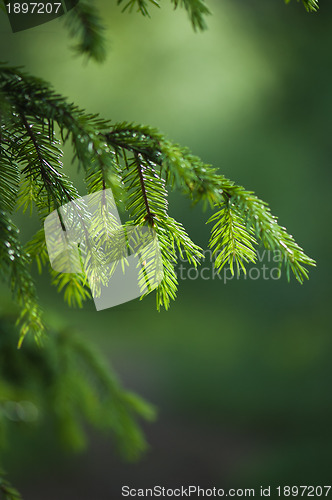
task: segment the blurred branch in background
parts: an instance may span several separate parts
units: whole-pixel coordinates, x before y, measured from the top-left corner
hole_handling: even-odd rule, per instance
[[[105,27],[100,13],[96,7],[85,1],[81,0],[63,17],[70,37],[78,40],[73,48],[77,55],[82,55],[99,63],[104,61],[106,57],[106,50]],[[211,12],[204,0],[170,0],[175,9],[182,8],[186,10],[194,31],[204,31],[207,27],[205,19]],[[123,6],[122,11],[136,11],[147,17],[150,17],[150,6],[161,7],[160,0],[117,0],[118,5]],[[308,12],[313,12],[318,10],[318,0],[302,0],[302,2]],[[1,0],[0,5],[1,9],[6,13],[6,0]],[[292,0],[284,0],[287,4]]]
[[[318,0],[302,0],[302,2],[308,12],[313,12],[317,11],[319,7]],[[285,1],[287,4],[291,2],[291,0],[285,0]],[[299,1],[301,0],[297,0]]]
[[[85,423],[103,432],[115,442],[116,447],[124,458],[131,460],[138,458],[147,446],[143,435],[137,424],[137,419],[153,420],[155,413],[153,407],[136,395],[123,389],[106,361],[91,343],[85,341],[76,333],[72,331],[50,332],[41,350],[32,339],[27,341],[23,350],[17,350],[14,333],[15,316],[1,315],[0,324],[0,434],[3,438],[1,442],[2,446],[11,446],[6,437],[14,432],[19,433],[21,425],[31,425],[35,430],[40,428],[45,420],[51,420],[55,435],[65,448],[75,451],[81,451],[86,445],[86,434]]]
[[[92,4],[81,1],[64,16],[65,24],[69,31],[69,36],[80,41],[73,47],[77,55],[84,55],[98,62],[103,62],[106,57],[106,42],[104,34],[105,29],[104,24],[98,11]]]
[[[22,498],[19,492],[14,488],[12,486],[9,481],[5,478],[5,474],[1,469],[0,472],[0,500],[21,500]]]

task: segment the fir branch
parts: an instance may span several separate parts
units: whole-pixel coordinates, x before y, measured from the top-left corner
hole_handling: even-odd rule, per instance
[[[203,255],[201,249],[191,241],[182,225],[168,215],[168,204],[167,200],[168,194],[165,187],[165,182],[156,169],[156,165],[142,153],[134,153],[131,161],[127,162],[123,180],[129,196],[126,208],[131,218],[131,225],[142,225],[146,223],[153,227],[157,235],[160,248],[164,273],[164,277],[157,290],[157,305],[158,311],[162,305],[168,309],[171,300],[175,300],[178,283],[175,268],[178,258],[177,251],[182,257],[184,252],[191,263],[196,266]]]
[[[76,273],[68,273],[64,274],[55,272],[56,271],[51,270],[52,280],[52,284],[56,286],[59,292],[64,291],[64,299],[67,304],[71,307],[77,307],[82,308],[84,301],[91,298],[91,294],[86,285],[86,277],[83,272],[82,274]]]
[[[211,13],[206,5],[204,0],[171,0],[172,4],[173,4],[175,9],[179,6],[185,9],[187,12],[191,21],[194,30],[200,30],[202,31],[206,29],[206,25],[204,17]]]
[[[64,144],[70,137],[74,150],[74,157],[83,168],[91,173],[92,165],[94,171],[100,170],[103,180],[103,187],[111,187],[115,195],[120,194],[120,181],[114,159],[114,151],[110,150],[101,132],[107,132],[111,126],[109,121],[99,119],[96,115],[89,115],[75,105],[67,103],[65,99],[57,94],[43,81],[27,75],[15,68],[0,66],[0,87],[8,104],[13,107],[13,112],[24,110],[25,114],[31,117],[38,117],[39,123],[50,122],[53,129],[55,121],[59,127]]]
[[[20,172],[17,163],[8,150],[5,143],[4,132],[5,126],[0,126],[0,208],[2,208],[10,213],[14,210],[16,204],[20,179]]]
[[[68,449],[77,451],[85,447],[87,440],[87,426],[92,427],[105,433],[106,437],[115,441],[117,450],[127,459],[136,459],[148,447],[139,425],[140,420],[151,420],[156,416],[153,406],[124,388],[118,380],[105,357],[79,334],[72,331],[52,331],[44,343],[43,350],[39,349],[33,342],[26,342],[24,350],[18,352],[13,337],[13,324],[11,318],[1,317],[0,322],[1,333],[0,368],[1,390],[6,383],[8,390],[1,392],[3,400],[31,401],[37,409],[39,427],[46,421],[54,428],[55,439]],[[12,426],[18,432],[17,423],[8,420],[7,425]],[[19,423],[22,426],[32,425],[22,419]]]
[[[211,13],[204,0],[171,0],[172,5],[173,3],[175,9],[179,6],[183,8],[187,11],[191,22],[194,29],[202,31],[206,29],[205,16],[211,14]],[[128,0],[123,9],[124,12],[127,8],[130,12],[136,7],[138,12],[145,16],[150,17],[148,6],[149,3],[157,7],[161,7],[159,1],[155,0]],[[313,12],[319,9],[318,0],[301,0],[304,6],[308,12]],[[127,0],[118,0],[119,5],[125,2]],[[292,0],[285,0],[286,4]]]
[[[183,148],[166,140],[152,128],[138,126],[135,130],[135,125],[123,123],[116,126],[113,133],[107,134],[107,138],[113,145],[117,144],[153,159],[161,168],[161,172],[170,186],[178,188],[192,199],[195,203],[200,200],[205,204],[218,207],[225,202],[230,203],[237,215],[241,217],[243,226],[248,225],[254,232],[258,240],[262,241],[265,247],[271,250],[279,250],[283,257],[287,278],[290,279],[291,270],[301,284],[304,278],[308,278],[308,273],[305,266],[315,266],[314,260],[307,256],[301,247],[297,245],[292,236],[288,234],[285,228],[279,226],[276,219],[271,213],[267,204],[242,187],[236,185],[224,177],[216,173],[216,169],[203,163],[199,158],[191,154],[187,148]],[[221,246],[214,247],[215,252],[222,251]],[[209,243],[214,245],[216,241],[213,237]],[[247,246],[246,240],[242,243]]]
[[[69,33],[72,38],[78,38],[81,40],[73,47],[77,54],[84,55],[89,59],[90,58],[99,63],[103,62],[106,57],[106,42],[104,34],[105,29],[98,11],[95,7],[81,0],[65,15],[65,24],[69,29]]]
[[[153,219],[154,215],[151,211],[149,203],[148,198],[145,182],[143,173],[142,166],[143,157],[138,154],[135,154],[135,161],[136,165],[142,194],[146,211],[145,220],[152,226],[154,225],[154,221]]]
[[[123,180],[128,192],[126,210],[129,214],[133,225],[142,225],[146,223],[153,227],[157,234],[161,253],[164,273],[164,277],[157,290],[157,309],[162,305],[167,309],[169,307],[170,299],[175,299],[178,283],[174,267],[177,260],[176,254],[171,232],[165,231],[165,222],[168,218],[167,209],[168,205],[167,198],[167,192],[163,180],[159,178],[153,167],[142,155],[134,154],[131,160],[127,162]]]
[[[302,0],[302,2],[307,12],[314,12],[318,11],[319,7],[319,5],[318,0]],[[291,0],[285,0],[286,4],[290,3]],[[297,0],[299,1],[301,0]]]
[[[224,200],[222,196],[223,190],[221,183],[222,177],[217,174],[217,170],[209,165],[205,164],[197,157],[191,154],[188,149],[164,140],[161,144],[160,149],[162,156],[161,167],[167,181],[172,187],[180,188],[183,193],[191,198],[195,204],[202,200],[204,206],[208,205],[212,207],[216,204],[220,203]]]
[[[110,186],[118,193],[117,200],[124,196],[127,209],[132,219],[129,223],[141,225],[148,224],[154,227],[161,246],[165,273],[163,298],[157,297],[158,308],[162,304],[168,307],[169,301],[166,296],[175,297],[177,282],[174,266],[177,261],[177,251],[184,251],[195,264],[201,255],[200,249],[191,241],[181,225],[168,216],[166,184],[179,189],[196,203],[200,201],[213,207],[229,207],[227,220],[223,210],[219,210],[220,221],[213,233],[210,243],[219,259],[216,264],[219,269],[227,262],[232,263],[231,254],[237,264],[242,266],[243,262],[252,261],[252,232],[270,250],[278,249],[282,253],[288,278],[290,269],[301,283],[307,275],[306,265],[314,265],[314,261],[309,258],[271,214],[267,205],[249,192],[220,175],[210,166],[205,164],[188,150],[168,141],[157,131],[149,127],[125,123],[111,125],[109,121],[102,120],[96,115],[88,115],[53,92],[45,83],[27,76],[12,68],[3,68],[0,72],[0,85],[2,79],[2,92],[6,100],[21,117],[24,106],[29,117],[38,116],[38,121],[34,127],[42,138],[41,124],[57,122],[65,142],[70,136],[76,157],[85,170],[89,192],[96,192]],[[102,268],[103,257],[88,255],[86,272],[90,272],[90,278],[98,287],[99,279],[95,271]],[[26,138],[14,142],[22,148],[16,152],[26,158],[28,150],[24,150]],[[31,140],[32,127],[25,127],[25,132]],[[226,223],[233,224],[233,232],[225,228]],[[233,246],[233,251],[225,251],[228,243]],[[231,240],[227,243],[225,237],[226,233]],[[48,183],[43,181],[46,192]],[[75,284],[76,290],[80,289],[79,284]],[[20,95],[26,96],[22,102]],[[72,190],[73,198],[77,195]],[[46,148],[44,155],[49,153]]]
[[[151,421],[155,416],[155,409],[142,399],[130,392],[124,391],[104,360],[98,352],[79,337],[71,334],[65,337],[67,348],[74,353],[70,356],[78,369],[83,383],[80,388],[82,399],[81,405],[85,416],[89,422],[99,429],[106,431],[112,429],[120,452],[128,459],[136,459],[146,448],[146,443],[142,433],[136,422],[137,416]],[[95,399],[91,398],[92,390],[95,395]],[[98,409],[98,404],[102,411],[102,416]]]
[[[0,471],[0,500],[22,500],[22,496],[20,494],[10,483],[5,477],[5,473],[1,470]]]
[[[192,25],[195,30],[200,30],[202,31],[206,29],[205,16],[211,13],[206,4],[204,0],[170,0],[176,10],[179,7],[184,8],[187,12]],[[135,9],[143,15],[143,16],[150,17],[149,9],[148,7],[152,4],[153,6],[160,7],[160,2],[156,0],[117,0],[118,5],[125,3],[122,12],[127,10],[130,12]]]
[[[292,271],[297,280],[302,283],[304,278],[308,278],[308,272],[304,266],[315,266],[315,261],[306,255],[303,250],[287,232],[285,228],[278,225],[277,218],[272,215],[267,204],[255,196],[252,191],[247,191],[241,186],[236,185],[223,176],[216,174],[216,171],[196,157],[192,156],[187,150],[167,144],[162,146],[164,157],[163,167],[166,172],[166,178],[171,184],[179,187],[196,200],[201,199],[218,207],[224,200],[231,205],[236,214],[241,217],[243,224],[252,229],[257,239],[261,241],[268,250],[280,250],[286,270],[287,279],[290,280],[290,271]],[[216,246],[214,250],[221,251],[222,247]],[[215,244],[216,240],[212,238],[211,243]]]
[[[47,197],[47,205],[49,209],[59,207],[63,204],[73,199],[76,194],[75,188],[68,189],[68,183],[63,182],[63,175],[51,164],[54,163],[61,168],[59,160],[61,152],[57,149],[52,147],[51,137],[49,143],[43,140],[42,130],[38,124],[30,124],[25,114],[21,112],[20,116],[26,133],[27,139],[24,143],[25,135],[18,141],[19,155],[20,159],[25,159],[29,158],[23,171],[28,177],[32,177],[34,182],[37,183],[40,176],[41,184],[40,193],[43,189]],[[31,149],[30,141],[33,147]]]
[[[29,255],[32,260],[36,262],[39,274],[44,266],[49,263],[49,259],[47,249],[45,238],[45,233],[44,228],[40,228],[35,234],[28,242],[25,246],[25,250]]]
[[[120,5],[126,2],[122,10],[122,12],[126,11],[127,9],[130,13],[135,7],[138,13],[139,12],[144,16],[150,17],[149,11],[148,8],[148,4],[151,4],[157,7],[160,7],[160,3],[158,1],[154,0],[117,0],[117,4]]]
[[[246,269],[244,263],[256,262],[256,254],[254,246],[257,243],[253,235],[253,228],[247,229],[240,215],[234,210],[229,202],[225,202],[220,210],[210,218],[210,222],[217,221],[212,230],[211,238],[209,244],[210,248],[214,248],[215,266],[220,272],[227,263],[233,276],[234,274],[234,263],[236,264],[238,273],[241,268],[246,274]]]
[[[19,345],[20,347],[27,333],[31,332],[39,344],[45,330],[40,306],[36,295],[35,286],[29,271],[30,263],[30,258],[21,245],[18,239],[18,230],[5,212],[0,210],[0,259],[1,263],[0,270],[1,276],[10,283],[12,293],[20,305],[21,311],[18,321],[20,325],[20,332]]]
[[[305,277],[308,279],[308,272],[305,266],[316,266],[315,261],[306,255],[301,247],[295,241],[292,235],[288,234],[285,228],[278,225],[277,218],[271,214],[269,206],[264,202],[255,196],[253,192],[247,191],[242,186],[237,186],[224,178],[224,184],[223,195],[236,209],[241,215],[246,224],[254,230],[256,236],[268,250],[279,250],[283,258],[283,263],[285,267],[287,279],[290,280],[290,271],[292,271],[296,279],[302,284]]]
[[[59,273],[51,268],[45,239],[45,232],[43,228],[36,232],[36,233],[25,246],[25,250],[30,256],[31,260],[36,262],[39,273],[42,273],[43,268],[46,266],[49,270],[52,284],[56,286],[59,292],[63,292],[65,301],[69,306],[82,308],[84,301],[92,297],[86,286],[86,277],[84,273]]]
[[[160,149],[162,141],[164,141],[164,136],[155,129],[151,127],[125,122],[117,123],[111,126],[111,130],[105,134],[105,139],[111,147],[126,150],[132,153],[139,153],[152,162],[159,164],[161,157],[161,153]]]

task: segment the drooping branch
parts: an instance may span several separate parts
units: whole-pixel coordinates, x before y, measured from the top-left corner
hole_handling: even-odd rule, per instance
[[[143,168],[144,168],[141,163],[142,157],[140,154],[135,154],[135,157],[140,184],[146,210],[146,214],[145,219],[152,227],[154,224],[153,218],[153,214],[151,211],[149,203],[148,198],[147,192],[144,180]]]
[[[130,218],[129,223],[141,225],[148,224],[153,225],[161,246],[166,277],[163,283],[163,291],[157,300],[158,307],[169,304],[169,298],[174,298],[177,287],[175,268],[178,252],[185,252],[189,261],[196,264],[202,254],[201,249],[192,242],[182,226],[168,215],[167,186],[178,189],[196,203],[200,201],[216,210],[210,246],[219,258],[215,264],[219,271],[227,262],[232,269],[233,263],[241,266],[253,260],[253,244],[260,241],[270,250],[281,250],[288,278],[291,270],[300,283],[308,274],[305,266],[314,265],[314,261],[307,256],[285,229],[279,226],[266,203],[259,199],[251,192],[225,178],[209,165],[205,164],[188,150],[169,141],[159,132],[149,127],[125,123],[113,124],[94,115],[89,115],[53,92],[46,83],[28,76],[13,68],[0,67],[0,90],[15,114],[29,116],[33,126],[25,119],[25,133],[34,147],[36,161],[32,163],[26,146],[15,121],[13,125],[21,149],[13,147],[20,162],[27,163],[24,171],[28,168],[38,176],[30,175],[29,179],[33,184],[42,173],[44,193],[53,192],[59,204],[70,197],[60,196],[64,175],[54,177],[58,158],[49,152],[49,137],[44,141],[41,123],[55,123],[59,126],[65,141],[70,139],[74,149],[74,157],[85,170],[89,193],[111,187],[117,197],[123,200]],[[45,155],[51,156],[51,161],[45,164]],[[79,196],[70,187],[72,198]],[[33,132],[37,126],[38,136]],[[53,168],[45,168],[49,163]],[[225,205],[228,211],[225,218]]]

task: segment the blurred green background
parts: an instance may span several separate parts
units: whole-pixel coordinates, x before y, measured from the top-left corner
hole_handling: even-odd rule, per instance
[[[108,29],[108,57],[103,66],[73,58],[61,19],[14,35],[5,16],[0,19],[0,58],[52,82],[55,89],[91,112],[116,121],[133,121],[157,127],[173,140],[187,146],[226,175],[269,202],[273,213],[318,264],[303,287],[283,276],[280,280],[212,279],[181,280],[177,299],[168,312],[156,313],[153,296],[96,313],[92,301],[81,310],[70,310],[50,285],[47,276],[38,277],[39,296],[53,326],[70,325],[102,348],[124,384],[153,402],[159,409],[158,422],[144,426],[151,448],[138,464],[121,463],[107,440],[91,433],[91,447],[81,456],[64,455],[50,436],[36,433],[7,450],[5,465],[26,499],[119,499],[122,484],[138,487],[158,485],[174,487],[180,484],[241,488],[290,484],[328,484],[331,479],[332,415],[331,257],[331,219],[332,43],[332,3],[322,0],[320,12],[310,15],[295,1],[286,7],[282,0],[209,0],[213,16],[208,17],[208,32],[195,35],[183,11],[173,12],[166,0],[161,10],[151,8],[152,20],[136,14],[122,14],[113,1],[97,1]],[[211,227],[204,225],[210,213],[172,193],[170,210],[202,247],[206,249]],[[38,221],[19,214],[19,222],[24,221],[22,239],[32,237]],[[64,164],[84,194],[84,186],[67,153]],[[6,304],[8,292],[2,287],[2,301]]]

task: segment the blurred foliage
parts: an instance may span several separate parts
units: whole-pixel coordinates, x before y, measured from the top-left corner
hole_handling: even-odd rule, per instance
[[[206,25],[203,17],[211,13],[205,3],[205,0],[171,0],[172,5],[174,5],[174,9],[180,6],[186,10],[188,14],[194,30],[202,30],[206,29]],[[153,5],[160,8],[160,2],[156,0],[118,0],[118,5],[125,3],[125,6],[123,7],[123,11],[127,10],[132,11],[134,8],[144,16],[149,16],[149,5]]]
[[[12,486],[9,482],[4,476],[5,476],[4,472],[0,470],[0,499],[3,500],[19,500],[22,498],[19,492],[14,488]]]
[[[106,57],[106,44],[104,36],[104,31],[105,29],[100,15],[97,9],[90,3],[79,1],[65,16],[65,24],[69,31],[70,36],[75,39],[79,38],[79,42],[74,47],[75,52],[79,55],[84,55],[98,62],[103,62]]]
[[[51,332],[41,349],[32,341],[27,341],[23,350],[17,350],[15,339],[13,318],[2,315],[0,326],[0,432],[2,438],[2,445],[11,445],[9,436],[20,431],[21,426],[33,426],[35,432],[39,432],[45,420],[53,422],[54,434],[66,448],[79,452],[86,444],[86,433],[85,424],[89,424],[112,438],[120,452],[126,459],[136,459],[146,448],[146,443],[142,433],[137,424],[138,417],[150,420],[154,417],[154,409],[136,395],[123,389],[107,363],[91,344],[83,340],[80,335],[71,331]]]
[[[319,7],[318,4],[318,0],[302,0],[302,2],[308,12],[313,12],[317,11]],[[289,3],[292,0],[284,0],[287,2],[285,3]]]

